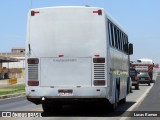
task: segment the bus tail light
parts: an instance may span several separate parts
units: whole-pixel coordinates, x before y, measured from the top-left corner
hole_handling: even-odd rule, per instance
[[[105,80],[94,80],[94,85],[97,86],[105,86]]]
[[[29,86],[39,86],[39,81],[33,80],[29,80],[28,83]]]
[[[31,16],[35,16],[35,14],[39,14],[41,12],[37,11],[31,11]]]
[[[135,80],[138,80],[138,76],[135,76]]]
[[[39,64],[39,59],[37,58],[30,58],[27,60],[28,64]]]
[[[96,57],[100,57],[100,55],[96,54],[97,55],[93,55]]]
[[[93,63],[105,63],[105,58],[93,58]]]
[[[98,15],[102,15],[102,10],[100,8],[99,10],[93,11],[93,13],[97,13]]]
[[[57,57],[64,57],[64,55],[60,55]]]

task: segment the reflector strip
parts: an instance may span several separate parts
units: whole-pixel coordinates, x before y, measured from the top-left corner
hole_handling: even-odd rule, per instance
[[[143,64],[131,64],[131,68],[134,68],[139,72],[152,72],[153,68],[153,65]],[[136,67],[138,67],[139,66],[143,68],[144,67],[148,67],[148,69],[136,69]]]
[[[59,57],[64,57],[64,55],[59,55]]]
[[[100,55],[96,54],[95,57],[100,57]]]

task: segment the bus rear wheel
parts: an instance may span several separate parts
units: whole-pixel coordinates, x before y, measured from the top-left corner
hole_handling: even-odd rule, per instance
[[[115,111],[116,107],[117,108],[119,101],[119,97],[118,93],[119,93],[118,89],[116,89],[115,96],[115,103],[111,104],[110,102],[110,111]]]
[[[121,104],[127,103],[126,102],[126,97],[122,99],[118,102]]]

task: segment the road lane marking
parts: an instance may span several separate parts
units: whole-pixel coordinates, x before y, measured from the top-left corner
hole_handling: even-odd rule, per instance
[[[34,111],[43,111],[43,110],[40,106],[39,108],[33,109],[31,110]]]
[[[145,92],[146,93],[143,93],[141,97],[137,100],[135,104],[134,104],[128,109],[127,110],[127,111],[131,111],[135,109],[137,105],[137,108],[142,102],[145,98],[153,86],[152,84],[151,87],[148,88]]]
[[[140,105],[147,95],[153,86],[155,84],[151,85],[152,86],[148,88],[145,92],[146,93],[143,93],[141,97],[137,100],[135,104],[134,104],[129,108],[125,111],[132,111],[137,107]],[[126,120],[128,118],[129,119],[131,117],[123,117],[119,120]],[[133,94],[134,94],[134,93],[133,92]],[[125,114],[125,113],[124,112],[124,114]]]

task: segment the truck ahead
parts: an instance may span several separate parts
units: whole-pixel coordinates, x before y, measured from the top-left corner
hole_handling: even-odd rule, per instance
[[[131,65],[131,69],[135,69],[138,73],[138,75],[137,75],[139,80],[136,81],[139,81],[139,83],[147,83],[149,86],[150,84],[153,79],[153,72],[154,64],[152,60],[150,59],[142,58],[144,59],[140,59],[135,62],[132,62]]]

